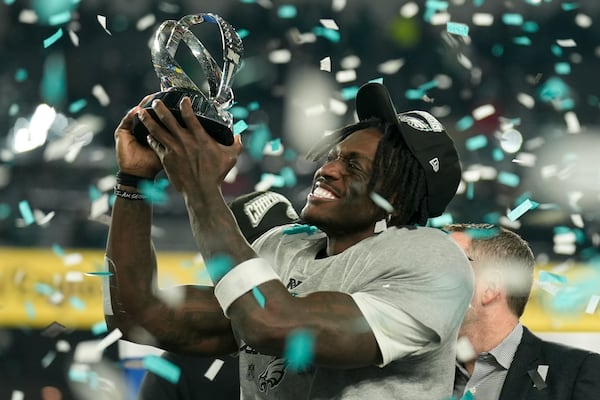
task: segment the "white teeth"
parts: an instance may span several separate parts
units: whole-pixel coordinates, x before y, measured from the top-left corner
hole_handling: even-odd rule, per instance
[[[318,187],[313,191],[313,195],[314,195],[317,197],[329,199],[336,199],[336,198],[332,193],[325,189],[320,187]]]

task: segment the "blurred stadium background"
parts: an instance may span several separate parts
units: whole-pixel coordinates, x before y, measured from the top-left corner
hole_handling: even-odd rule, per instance
[[[91,376],[72,372],[78,344],[109,337],[103,325],[100,294],[102,261],[116,167],[112,133],[120,118],[146,94],[160,90],[147,47],[155,29],[162,21],[200,12],[218,13],[238,30],[245,46],[244,65],[233,84],[236,103],[232,109],[247,151],[237,164],[237,173],[223,189],[229,199],[258,188],[275,190],[288,196],[299,210],[302,206],[316,166],[301,157],[321,134],[354,120],[354,95],[361,84],[371,80],[381,81],[390,89],[399,110],[425,109],[439,117],[455,140],[464,166],[463,181],[446,214],[429,222],[433,227],[452,222],[494,222],[516,231],[531,243],[538,260],[535,291],[524,321],[537,332],[574,345],[600,350],[600,320],[597,306],[600,293],[600,170],[597,153],[600,148],[600,25],[600,3],[595,0],[447,0],[412,1],[362,0],[206,0],[202,1],[98,0],[3,0],[0,4],[0,288],[0,398],[39,398],[42,386],[57,386],[66,398],[99,398],[109,393],[121,354],[114,343],[108,343],[104,352],[109,372],[95,371],[107,390],[91,392]],[[162,284],[203,279],[183,202],[169,186],[161,184],[153,189],[155,203],[155,243],[161,257]],[[215,25],[201,24],[193,29],[218,62],[221,58],[221,37]],[[202,70],[183,45],[175,56],[190,77],[203,81]]]

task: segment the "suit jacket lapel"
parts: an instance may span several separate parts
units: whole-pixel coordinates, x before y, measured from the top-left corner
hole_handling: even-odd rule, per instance
[[[527,370],[536,370],[540,362],[540,355],[542,347],[542,342],[527,329],[524,327],[521,341],[517,349],[511,365],[508,372],[500,394],[499,400],[515,400],[532,398],[527,394],[531,390],[538,390],[533,387],[533,382]]]

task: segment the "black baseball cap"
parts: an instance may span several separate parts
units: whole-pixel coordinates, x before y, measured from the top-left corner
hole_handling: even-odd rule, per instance
[[[370,82],[359,87],[356,98],[356,110],[359,120],[374,118],[397,124],[399,130],[406,145],[424,170],[427,183],[427,209],[430,217],[440,216],[455,195],[461,179],[461,167],[457,151],[452,140],[441,123],[430,113],[423,111],[412,111],[397,113],[387,88],[380,83]]]
[[[291,202],[283,195],[272,191],[256,191],[235,198],[229,205],[237,221],[241,231],[248,242],[251,243],[263,234],[274,227],[296,222],[300,219]]]

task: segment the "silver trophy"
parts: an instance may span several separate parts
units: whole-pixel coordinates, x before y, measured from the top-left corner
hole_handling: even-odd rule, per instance
[[[243,54],[243,47],[241,39],[233,27],[219,16],[210,12],[183,16],[179,21],[165,20],[156,31],[151,47],[152,62],[160,83],[161,91],[143,106],[155,120],[160,121],[151,106],[153,100],[160,99],[171,111],[181,125],[185,125],[179,109],[179,103],[186,95],[190,98],[194,112],[208,133],[219,142],[230,146],[233,142],[232,124],[234,119],[228,110],[233,103],[234,96],[231,86],[234,75],[238,72]],[[222,69],[205,47],[190,30],[190,26],[204,22],[217,24],[221,33],[223,49],[223,64]],[[208,93],[203,92],[184,71],[174,58],[177,49],[182,40],[185,43],[204,71],[208,87]],[[139,142],[146,144],[147,129],[136,117],[134,121],[133,132]]]

